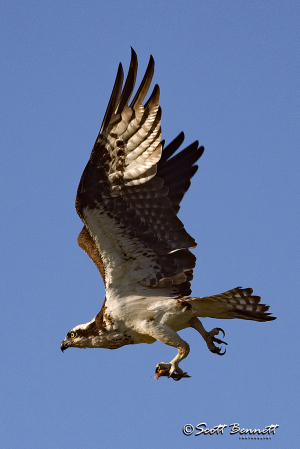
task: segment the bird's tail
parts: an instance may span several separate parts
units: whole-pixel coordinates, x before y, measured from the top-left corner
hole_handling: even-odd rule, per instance
[[[243,319],[259,321],[270,321],[276,319],[276,317],[270,316],[271,314],[266,312],[269,310],[269,306],[260,303],[260,296],[252,296],[253,290],[250,288],[243,289],[242,287],[238,287],[229,291],[219,294],[207,297],[191,298],[188,301],[191,306],[195,316],[200,317],[206,317],[226,319],[238,318]]]

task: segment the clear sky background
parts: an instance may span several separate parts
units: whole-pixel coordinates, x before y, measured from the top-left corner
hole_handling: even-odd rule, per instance
[[[246,444],[280,448],[297,446],[299,408],[299,346],[298,342],[299,304],[299,22],[300,2],[285,0],[222,1],[218,0],[154,1],[2,1],[0,8],[1,34],[1,121],[1,358],[0,445],[4,448],[154,448],[240,448]],[[210,353],[200,335],[192,329],[182,331],[181,335],[191,346],[190,356],[180,364],[192,377],[178,382],[164,378],[153,380],[156,363],[173,359],[176,350],[162,344],[128,346],[117,350],[70,349],[62,354],[59,346],[66,333],[74,326],[92,319],[100,310],[104,296],[102,281],[95,266],[77,245],[76,239],[82,225],[74,207],[77,186],[101,124],[120,60],[127,73],[131,46],[136,50],[139,61],[138,83],[142,78],[151,53],[156,62],[154,82],[161,87],[162,133],[167,143],[183,130],[188,144],[197,139],[206,147],[199,168],[178,215],[198,242],[192,294],[199,296],[216,294],[238,286],[252,287],[278,318],[275,322],[260,323],[237,320],[202,320],[206,328],[221,327],[226,331],[227,353],[223,358]],[[232,423],[239,423],[241,428],[261,429],[272,424],[280,425],[271,441],[245,442],[229,432]],[[227,425],[223,435],[183,436],[182,427],[186,424],[206,423],[209,429],[222,423]]]

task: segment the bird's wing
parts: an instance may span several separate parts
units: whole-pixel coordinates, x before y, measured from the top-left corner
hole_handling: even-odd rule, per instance
[[[84,226],[78,236],[77,240],[80,247],[85,251],[95,264],[97,267],[100,273],[103,280],[105,286],[105,274],[103,262],[100,255],[99,251],[96,245],[87,228]]]
[[[132,102],[128,104],[134,88],[137,70],[137,57],[132,49],[131,63],[123,90],[123,70],[120,64],[112,93],[101,128],[87,165],[80,180],[76,200],[76,209],[85,225],[79,236],[78,242],[96,264],[105,282],[106,290],[113,289],[116,294],[135,293],[135,287],[139,285],[151,288],[171,288],[174,295],[183,296],[190,294],[190,282],[195,264],[195,256],[187,249],[196,246],[195,240],[186,232],[182,223],[176,215],[179,209],[179,204],[190,184],[190,180],[198,168],[194,164],[203,152],[203,147],[198,148],[198,141],[173,156],[185,137],[182,133],[169,145],[163,150],[160,125],[161,113],[159,105],[159,87],[156,85],[148,101],[142,104],[149,88],[154,70],[154,61],[151,55],[145,75]]]

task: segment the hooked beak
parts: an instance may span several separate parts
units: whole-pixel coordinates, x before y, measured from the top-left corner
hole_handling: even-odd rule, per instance
[[[71,342],[67,341],[64,340],[64,342],[63,340],[60,346],[61,351],[64,352],[64,350],[71,346]]]

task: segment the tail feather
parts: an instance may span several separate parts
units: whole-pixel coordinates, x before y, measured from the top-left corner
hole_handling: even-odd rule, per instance
[[[269,316],[272,314],[268,312],[270,306],[260,303],[260,296],[252,296],[253,290],[250,288],[243,289],[242,287],[238,287],[223,293],[211,296],[199,298],[192,298],[188,301],[191,305],[197,317],[223,318],[228,319],[237,318],[249,320],[261,321],[261,322],[274,320],[277,317]]]

